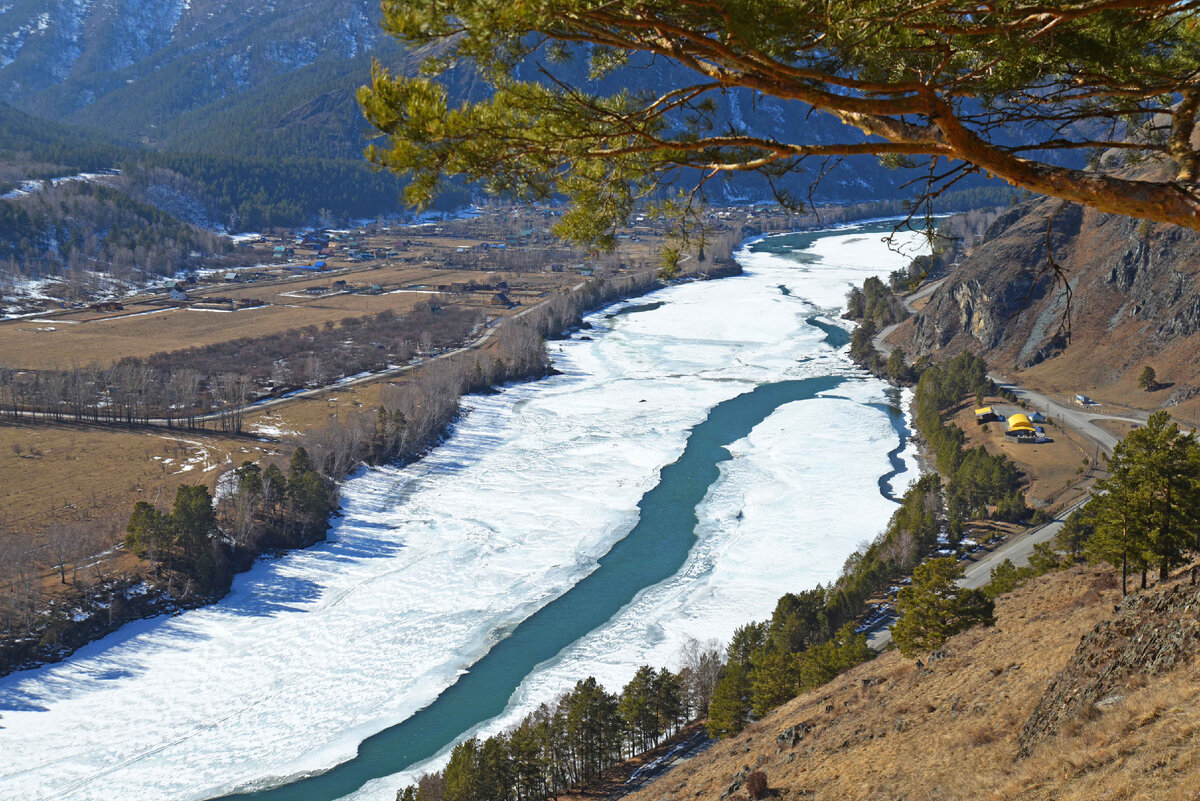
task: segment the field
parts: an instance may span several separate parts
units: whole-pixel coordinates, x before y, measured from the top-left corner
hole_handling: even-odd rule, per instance
[[[259,442],[250,437],[234,438],[192,431],[172,432],[166,429],[143,431],[81,426],[0,426],[0,502],[5,523],[15,529],[30,530],[50,519],[93,519],[113,513],[126,518],[135,499],[170,503],[177,485],[203,483],[213,489],[217,478],[227,467],[277,451],[270,442]]]
[[[187,294],[198,302],[211,297],[257,300],[267,304],[233,311],[169,306],[160,298],[130,299],[121,311],[101,315],[91,310],[66,312],[31,319],[0,321],[0,341],[3,345],[4,366],[22,369],[55,369],[96,363],[106,367],[128,357],[146,357],[154,353],[208,345],[245,337],[253,338],[307,326],[317,326],[388,310],[401,314],[437,296],[455,304],[484,308],[497,315],[511,312],[490,304],[494,293],[483,291],[436,295],[436,286],[474,281],[492,284],[504,280],[510,285],[505,294],[514,302],[529,305],[550,289],[579,283],[578,273],[490,273],[388,264],[375,267],[302,276],[247,285],[215,284]],[[382,294],[347,293],[307,294],[314,287],[328,287],[338,279],[357,286],[380,285]]]
[[[327,331],[345,319],[389,311],[401,315],[423,305],[477,309],[491,319],[520,313],[542,302],[553,290],[579,285],[588,275],[654,269],[663,233],[647,225],[624,237],[616,253],[597,256],[557,241],[549,232],[550,211],[506,210],[492,216],[389,229],[374,225],[339,235],[334,255],[322,255],[326,270],[299,272],[295,266],[314,263],[314,256],[296,243],[296,256],[277,258],[274,247],[294,244],[295,236],[276,232],[251,245],[261,266],[238,270],[237,281],[220,269],[181,285],[188,298],[172,301],[162,285],[119,300],[120,308],[103,305],[108,299],[61,308],[48,301],[40,314],[0,321],[0,368],[33,371],[90,365],[111,366],[121,360],[316,327]],[[0,424],[0,536],[32,545],[36,561],[44,567],[43,587],[52,596],[65,589],[44,555],[54,526],[83,524],[92,553],[111,548],[121,539],[132,508],[141,499],[169,509],[179,485],[202,483],[214,491],[221,475],[242,462],[289,454],[294,436],[328,423],[331,418],[379,407],[384,385],[411,380],[408,373],[330,387],[246,414],[242,437],[220,434],[212,421],[202,431],[36,421]],[[108,553],[121,572],[144,572],[145,563],[119,549]],[[497,303],[501,291],[508,303]]]

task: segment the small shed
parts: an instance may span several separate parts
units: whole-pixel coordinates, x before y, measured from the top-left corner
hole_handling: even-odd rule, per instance
[[[975,408],[976,423],[981,425],[990,422],[997,421],[999,417],[990,406],[985,407]]]

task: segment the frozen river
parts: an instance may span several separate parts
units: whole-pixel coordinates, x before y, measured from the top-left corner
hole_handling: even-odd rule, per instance
[[[849,287],[907,263],[879,240],[886,225],[764,240],[739,254],[745,276],[676,286],[593,316],[589,337],[551,345],[560,376],[467,401],[468,413],[445,444],[414,466],[365,470],[344,485],[344,511],[327,542],[258,566],[235,580],[233,593],[219,604],[182,615],[137,623],[57,664],[0,680],[0,799],[201,799],[295,781],[281,797],[297,799],[388,799],[421,768],[437,762],[457,736],[498,731],[589,674],[617,690],[641,664],[671,665],[687,637],[726,639],[739,624],[769,615],[779,594],[832,579],[854,546],[879,532],[895,505],[884,496],[916,476],[881,382],[865,377],[847,361],[835,318]]]

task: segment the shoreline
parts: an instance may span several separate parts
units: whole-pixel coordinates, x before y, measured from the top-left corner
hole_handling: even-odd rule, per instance
[[[76,610],[60,610],[53,607],[46,613],[47,626],[18,641],[0,640],[0,679],[66,660],[81,649],[122,631],[129,624],[161,617],[169,617],[217,603],[229,595],[229,589],[217,597],[183,600],[173,597],[163,588],[149,588],[145,576],[116,577],[102,585],[90,600],[91,613],[83,616]],[[332,479],[334,504],[326,514],[326,535],[300,547],[260,553],[240,559],[232,575],[241,575],[262,560],[272,560],[325,541],[332,521],[342,514],[338,496],[345,482],[361,469],[376,466],[402,467],[418,461],[450,435],[462,414],[460,409],[441,429],[430,443],[418,455],[377,462],[363,461],[350,466],[341,476]],[[724,265],[716,262],[705,272],[680,276],[664,281],[658,278],[629,292],[601,301],[599,306],[579,308],[579,318],[643,296],[668,286],[699,281],[717,280],[742,274],[742,269],[731,254]],[[492,394],[507,384],[539,382],[558,373],[552,366],[545,371],[506,380],[479,390],[465,391],[457,396],[456,403],[473,394]],[[542,338],[543,344],[566,338],[581,327],[579,319]],[[46,630],[53,630],[55,635],[53,645],[45,642]],[[440,362],[436,358],[419,366],[414,373]],[[39,633],[38,642],[31,645],[29,641]],[[597,286],[599,282],[588,282],[588,286]]]
[[[376,759],[380,750],[384,745],[385,740],[390,734],[390,730],[406,722],[410,718],[406,718],[399,724],[392,724],[358,744],[359,753],[348,758],[324,770],[314,770],[306,765],[302,767],[298,764],[291,766],[295,769],[283,775],[267,778],[261,778],[242,786],[238,790],[217,797],[224,799],[236,799],[240,801],[251,798],[258,799],[291,798],[290,793],[298,793],[297,797],[309,798],[302,789],[296,787],[297,780],[313,785],[313,792],[321,793],[325,788],[325,783],[338,781],[337,775],[345,772],[346,766],[361,760],[368,761]],[[844,363],[849,381],[853,384],[865,379],[875,381],[872,377],[862,372],[845,357],[844,347],[833,347],[834,352],[838,354],[838,361]],[[482,736],[481,731],[490,731],[489,727],[496,725],[496,721],[503,719],[503,715],[511,713],[507,705],[504,712],[496,717],[481,721],[467,731],[467,736]],[[441,752],[427,759],[417,761],[401,774],[406,774],[415,770],[419,772],[420,766],[439,761],[453,744],[451,741]],[[455,690],[452,684],[451,687],[443,690],[438,697],[421,706],[417,716],[422,718],[424,728],[428,728],[432,723],[423,717],[429,707],[439,701],[442,694]],[[613,303],[593,310],[592,314],[613,317],[619,315],[621,311],[613,311]],[[903,457],[908,470],[915,472],[917,467],[914,461],[910,459],[911,454],[905,446]],[[841,329],[852,324],[839,320],[836,325],[812,326],[823,330],[828,337],[829,333],[825,327]],[[470,676],[479,669],[478,662],[472,662],[469,670],[460,670],[459,677]],[[882,496],[889,510],[895,502],[881,492],[876,492],[872,485],[872,496]],[[878,409],[882,404],[864,402],[860,399],[845,398],[834,396],[842,400],[852,400],[865,406],[872,406]],[[606,631],[609,626],[601,626],[593,631]],[[895,424],[884,424],[890,432]],[[897,409],[905,416],[907,429],[907,413],[901,409]],[[753,268],[747,266],[746,273],[754,273]],[[519,693],[524,686],[523,682],[517,689]],[[511,633],[506,627],[506,639]],[[788,379],[780,379],[782,383],[788,383]],[[872,477],[870,482],[874,485],[876,478]],[[719,524],[721,520],[715,520],[711,522]],[[759,384],[759,390],[763,390],[763,385]],[[803,379],[790,379],[794,382]],[[588,325],[581,328],[586,331]],[[579,672],[577,677],[585,674]],[[837,564],[842,560],[839,556]],[[887,471],[887,465],[882,468]],[[811,325],[811,321],[805,320]],[[550,603],[556,603],[557,599]],[[891,462],[890,458],[885,461]],[[797,315],[803,317],[808,315]]]
[[[880,416],[877,411],[862,410],[862,411],[854,411],[851,405],[847,405],[844,402],[856,402],[876,401],[878,393],[882,391],[882,385],[876,385],[873,380],[864,384],[854,381],[846,388],[859,387],[859,389],[836,393],[836,395],[848,395],[846,398],[834,399],[833,397],[813,404],[806,404],[802,409],[800,406],[790,406],[790,410],[775,418],[773,424],[762,429],[756,439],[739,443],[735,451],[740,454],[758,453],[762,455],[751,460],[735,459],[729,464],[734,469],[733,476],[737,481],[727,485],[724,496],[718,493],[706,507],[709,511],[702,514],[702,518],[706,519],[706,529],[716,531],[725,531],[721,536],[721,542],[736,534],[739,541],[747,535],[755,536],[756,540],[762,540],[762,533],[771,531],[776,521],[783,519],[780,515],[785,506],[758,506],[756,500],[761,498],[761,491],[766,486],[773,486],[773,484],[763,484],[760,476],[769,476],[769,472],[764,475],[761,469],[777,463],[779,458],[786,458],[788,463],[798,467],[801,464],[807,465],[804,470],[818,469],[814,459],[820,460],[820,454],[824,448],[817,448],[815,451],[810,445],[803,446],[802,450],[814,453],[814,458],[804,457],[803,462],[794,463],[792,457],[798,453],[799,441],[789,446],[785,440],[774,439],[781,426],[783,430],[799,427],[808,428],[818,420],[826,423],[835,422],[839,430],[859,419],[863,414],[869,414],[871,434],[863,441],[862,447],[869,448],[864,453],[878,453],[878,470],[875,469],[875,460],[871,460],[871,470],[857,470],[856,475],[862,474],[862,480],[853,484],[854,487],[862,486],[863,492],[870,490],[872,509],[886,517],[892,507],[890,502],[884,502],[878,494],[875,485],[877,475],[889,468],[884,461],[882,453],[895,445],[894,436],[885,416]],[[810,354],[810,347],[817,347],[816,343],[821,343],[822,331],[817,331],[812,326],[803,324],[808,313],[799,310],[804,309],[806,306],[792,302],[771,299],[776,293],[772,288],[777,283],[775,275],[767,273],[768,283],[770,287],[761,287],[762,278],[749,281],[749,279],[742,279],[748,283],[745,288],[739,288],[736,291],[719,287],[702,288],[702,284],[691,290],[679,287],[666,290],[667,293],[676,293],[682,288],[684,296],[708,299],[706,308],[715,309],[714,303],[722,305],[730,299],[731,290],[738,299],[742,299],[742,305],[730,308],[757,308],[745,304],[757,297],[766,301],[770,307],[776,310],[770,314],[768,319],[776,320],[768,325],[752,326],[746,331],[745,320],[754,319],[735,316],[724,321],[714,320],[712,324],[704,326],[702,331],[696,331],[691,338],[700,337],[701,342],[707,342],[704,337],[717,336],[723,341],[727,339],[734,349],[744,346],[736,343],[753,342],[763,344],[755,346],[765,348],[760,355],[745,363],[752,372],[744,373],[740,368],[734,368],[732,375],[742,375],[743,378],[752,381],[775,380],[771,378],[757,378],[757,375],[769,377],[793,361],[791,354]],[[396,478],[391,470],[379,471],[379,475],[377,476],[378,480],[376,478],[368,478],[368,485],[355,490],[347,490],[347,498],[350,501],[348,516],[350,518],[350,529],[344,529],[340,535],[330,537],[330,542],[334,543],[332,546],[318,546],[318,550],[324,553],[326,549],[334,553],[335,559],[324,560],[322,555],[317,554],[317,559],[322,559],[325,562],[325,567],[315,564],[320,571],[342,571],[337,562],[340,561],[340,559],[337,558],[337,554],[354,555],[355,554],[370,555],[371,542],[382,541],[390,537],[384,537],[384,532],[382,530],[375,532],[370,530],[377,527],[375,522],[384,523],[384,518],[374,517],[369,513],[364,516],[354,513],[359,504],[359,500],[369,500],[396,482]],[[577,656],[586,656],[596,645],[607,643],[613,637],[622,638],[622,637],[631,637],[632,633],[630,632],[628,615],[622,621],[617,621],[617,625],[606,627],[600,632],[600,639],[584,643],[579,650],[553,669],[551,674],[537,676],[530,687],[537,687],[548,681],[557,682],[563,674],[583,675],[582,671],[591,669],[586,663],[579,663]],[[832,273],[832,281],[818,281],[817,284],[815,284],[815,294],[812,296],[819,307],[831,306],[833,297],[840,297],[845,289],[841,289],[842,282],[846,281],[846,279],[853,279],[852,276],[856,275],[853,271],[847,272],[847,267],[860,264],[870,268],[870,262],[855,257],[848,260],[835,257],[834,272]],[[270,562],[264,562],[264,565],[258,568],[256,578],[252,578],[248,584],[239,578],[238,598],[235,598],[234,605],[243,613],[257,614],[254,610],[260,605],[252,600],[258,594],[258,585],[266,589],[270,589],[275,584],[274,574],[282,568],[271,565]],[[737,614],[737,609],[727,607],[727,604],[721,602],[719,597],[713,597],[714,605],[703,599],[709,597],[710,591],[698,587],[697,590],[688,590],[686,596],[679,596],[677,600],[682,601],[684,597],[692,599],[689,601],[689,608],[694,607],[697,600],[703,601],[702,607],[703,611],[702,618],[707,621],[710,615],[714,621],[730,621],[730,627],[745,616]],[[436,461],[457,470],[463,455],[474,452],[474,448],[479,447],[479,442],[487,442],[487,430],[491,430],[491,415],[486,415],[473,423],[463,423],[468,429],[478,429],[485,439],[477,441],[474,436],[461,443],[456,452],[454,447]],[[828,349],[823,345],[819,348],[822,355],[817,357],[817,362],[826,362],[828,366],[818,365],[813,368],[800,368],[799,374],[788,372],[793,378],[810,372],[813,369],[820,373],[825,373],[832,369],[842,375],[852,376],[860,373],[848,364],[844,353],[837,353]],[[771,579],[773,591],[769,594],[769,602],[767,607],[761,605],[768,602],[766,598],[761,598],[761,592],[751,590],[751,598],[754,598],[754,608],[756,610],[755,614],[763,614],[763,610],[773,605],[779,592],[785,591],[787,586],[803,586],[825,579],[813,572],[811,580],[802,579],[802,583],[797,584],[797,573],[788,572],[791,577],[785,584],[779,584],[778,580]],[[259,632],[248,631],[244,637],[234,637],[229,643],[248,643],[252,637],[267,645],[278,636],[282,636],[280,642],[285,645],[296,637],[287,637],[288,627],[290,627],[288,620],[278,621],[276,624]],[[664,333],[664,335],[670,335],[670,331],[677,330],[677,326],[684,324],[684,321],[693,313],[687,305],[672,306],[676,310],[665,318],[658,318],[653,322],[647,321],[649,328],[647,332],[655,332],[654,336],[658,335],[658,333]],[[186,620],[176,625],[174,621],[149,623],[149,632],[162,631],[166,637],[151,638],[150,643],[154,644],[157,651],[170,650],[169,640],[174,638],[173,633],[186,633],[190,626]],[[219,606],[216,615],[202,612],[194,619],[188,616],[187,620],[193,620],[192,631],[209,631],[211,636],[219,640],[229,639],[222,637],[219,628],[216,627],[224,619]],[[293,595],[291,591],[281,596],[270,596],[269,601],[272,601],[262,611],[269,614],[276,607],[284,609],[286,606],[295,606],[288,601],[318,601],[316,596],[311,596],[305,590],[309,583],[301,582],[298,595]],[[719,585],[723,580],[730,580],[727,577],[737,578],[744,573],[743,567],[751,563],[740,556],[726,565],[722,560],[720,569],[714,576]],[[630,406],[618,400],[619,409],[628,409],[629,413],[620,415],[623,419],[628,417],[630,423],[635,423],[638,410],[644,414],[652,408],[660,408],[664,404],[673,405],[670,395],[662,396],[656,401],[652,398],[652,405],[641,409],[640,406]],[[663,660],[670,661],[670,652],[673,652],[673,646],[655,649],[651,655],[648,650],[644,656],[637,656],[654,644],[638,645],[634,653],[628,660],[638,660],[638,658],[650,658],[655,664]],[[661,360],[661,356],[650,356],[650,360],[646,361],[643,356],[635,360],[641,367],[635,367],[636,374],[652,379],[659,369],[655,369],[655,365],[664,365],[665,362]],[[798,343],[812,343],[799,345],[799,351],[793,348],[792,345],[785,345],[779,335],[779,325],[775,323],[784,323],[785,319],[792,322],[787,327],[788,332],[796,325],[799,336]],[[835,552],[832,546],[820,548],[821,554],[828,554],[828,558],[822,555],[820,562],[812,562],[814,570],[821,571],[820,563],[830,565],[829,571],[836,571],[836,564],[840,564],[841,554]],[[416,468],[415,475],[421,481],[421,475],[428,478],[428,489],[444,486],[437,476],[441,472],[434,463],[431,469]],[[694,353],[691,348],[677,351],[678,359],[683,359],[680,365],[691,365],[695,363],[697,366],[708,362],[708,356]],[[556,391],[551,391],[551,396],[541,395],[542,390],[539,389],[540,385],[529,383],[529,384],[523,385],[522,389],[517,390],[517,399],[538,397],[538,398],[550,398],[553,406],[552,396]],[[620,347],[623,337],[617,340],[616,351],[606,348],[602,353],[606,355],[597,354],[601,363],[611,362],[614,357],[619,360],[613,366],[615,370],[618,363],[625,361],[621,358],[626,352],[623,347]],[[737,531],[732,530],[725,523],[733,523],[733,512],[737,512],[738,504],[748,504],[758,510],[748,518],[748,524],[739,521],[743,520],[739,513],[737,519],[738,523],[736,523]],[[23,683],[22,688],[49,701],[56,697],[53,688],[40,686],[38,683]],[[695,557],[704,575],[707,576],[709,568],[705,567],[718,553],[712,547],[702,548]],[[862,526],[855,528],[847,521],[846,525],[837,524],[836,531],[841,532],[839,542],[845,541],[846,543],[851,543],[855,538],[860,536],[857,532]],[[422,602],[420,607],[413,609],[414,621],[421,619],[436,606],[440,606],[438,599],[442,594],[435,594],[430,597],[430,604]],[[367,677],[367,683],[370,683],[370,674],[378,673],[378,668],[390,664],[409,664],[409,661],[397,662],[395,658],[387,658],[378,665],[358,672]],[[108,667],[119,668],[121,663],[127,662],[126,650],[113,651],[107,659]],[[716,392],[716,395],[724,396],[727,393],[749,390],[749,385],[742,390],[733,389],[718,389],[726,384],[701,384],[696,386],[706,386],[710,388],[705,390],[704,395]],[[420,505],[403,508],[401,517],[424,516],[425,501],[418,499]],[[14,734],[26,725],[53,725],[37,723],[26,715],[20,721],[15,716],[12,722]],[[188,660],[187,654],[165,660],[156,660],[155,662],[163,666],[173,663],[177,670]],[[88,705],[94,707],[94,715],[102,715],[102,710],[109,703],[107,697],[98,697]],[[420,539],[409,543],[415,548],[411,554],[417,557],[424,553],[422,544],[429,539],[423,534]],[[617,306],[608,305],[599,307],[600,316],[631,305],[629,302],[617,303]],[[410,676],[418,676],[425,672],[421,666],[424,662],[415,662],[403,673]],[[408,679],[397,684],[398,689],[390,689],[389,696],[400,698],[397,693],[407,694]],[[475,486],[479,481],[471,481],[451,496],[456,499],[467,498],[463,493]],[[315,619],[309,624],[295,631],[307,631],[312,630],[315,634],[323,623]],[[293,686],[295,681],[302,681],[301,673],[287,671],[285,675],[291,676],[286,679],[289,686]],[[695,401],[686,404],[691,409],[685,417],[685,420],[691,420],[692,412],[700,410],[696,404],[704,398],[696,397]],[[789,468],[784,483],[779,484],[782,487],[792,487],[795,468]],[[740,498],[745,489],[758,488],[751,494],[741,501],[731,500],[730,490]],[[745,264],[747,273],[760,273],[762,265],[749,262]],[[296,577],[311,576],[317,579],[320,584],[319,572],[307,570],[307,568],[304,571],[295,574]],[[630,390],[629,397],[631,402],[637,402],[637,399],[651,396],[641,395],[637,389]],[[113,696],[119,698],[127,692],[138,692],[132,684],[120,689],[119,694]],[[603,379],[610,373],[601,370],[599,376],[602,383],[594,391],[605,392]],[[833,433],[833,429],[826,436],[827,439],[822,440],[832,443],[841,439],[838,434]],[[209,740],[208,749],[217,747],[220,744],[214,737],[205,737],[205,740]],[[484,504],[491,505],[493,501],[484,499],[493,498],[494,493],[478,496]],[[163,692],[157,694],[164,699],[164,703],[166,703],[166,699],[169,698],[169,686],[163,686]],[[794,281],[809,283],[807,277],[794,272]],[[671,585],[664,588],[667,597],[674,597],[677,594]],[[578,372],[571,368],[560,365],[569,380],[572,374]],[[490,399],[480,398],[486,409],[497,404]],[[44,673],[48,680],[61,674],[60,670],[54,670],[53,673]],[[349,579],[348,580],[340,580],[334,587],[351,585]],[[797,531],[796,534],[805,543],[807,536],[804,531]],[[811,561],[811,555],[806,556],[802,554],[796,556],[801,561]],[[375,505],[373,501],[360,511],[370,512]],[[508,457],[500,456],[497,464],[508,464]],[[835,245],[835,241],[841,241],[835,236],[835,240],[828,243],[831,249],[838,249],[838,246]],[[337,614],[333,620],[346,620],[346,614]],[[461,503],[456,501],[455,507],[449,507],[449,512],[454,513],[455,508],[461,508]],[[647,354],[660,354],[658,349],[652,345],[652,350],[647,351]],[[80,666],[91,669],[91,662],[79,662]],[[344,549],[337,546],[337,542],[346,541],[348,544]],[[425,584],[423,579],[419,583],[412,584],[413,590]],[[767,462],[761,462],[762,468],[758,465],[756,458],[768,459]],[[550,475],[550,472],[543,470],[538,472],[538,476]],[[602,681],[617,681],[616,677],[605,678],[601,676]],[[712,631],[717,632],[711,627],[702,627],[700,631]],[[744,554],[761,553],[761,547]],[[647,603],[657,604],[653,597],[646,598]],[[511,433],[520,436],[523,429],[514,429],[514,432]],[[440,567],[434,568],[434,573],[445,573]],[[131,783],[137,780],[132,774],[127,777]],[[715,335],[708,335],[708,333],[704,333],[704,331],[708,331],[711,326]],[[686,572],[686,576],[695,576],[694,570]],[[152,764],[158,765],[162,760],[152,759]],[[592,362],[592,357],[582,363],[585,366]],[[616,371],[612,375],[623,375],[625,371]],[[774,490],[767,490],[769,495],[778,495]],[[563,507],[569,517],[571,507]],[[137,654],[137,650],[127,651],[129,655]],[[763,289],[771,289],[767,295],[763,295]],[[446,564],[455,564],[458,560],[446,561]],[[667,369],[668,374],[676,371],[676,368]],[[799,573],[801,577],[809,573],[805,570]],[[71,668],[66,668],[66,673],[62,673],[62,675],[70,674]],[[595,315],[587,319],[596,323]],[[546,441],[551,445],[558,437]],[[119,748],[120,752],[128,752],[128,748]],[[712,583],[709,579],[704,580],[704,585]],[[670,336],[667,336],[667,343],[673,342]],[[590,405],[584,404],[584,414]],[[631,430],[628,426],[624,426],[620,430]],[[874,535],[874,525],[868,527]],[[693,597],[695,591],[700,591],[700,595]],[[422,570],[421,574],[431,573],[428,570]],[[409,646],[397,643],[410,651]],[[579,353],[593,353],[586,349]],[[289,570],[285,563],[281,570]],[[721,636],[725,636],[724,628],[721,628]],[[150,764],[146,764],[145,770],[150,770]],[[720,547],[720,553],[724,553],[724,546]],[[239,675],[235,671],[226,675]],[[582,339],[577,334],[572,339]],[[846,544],[846,550],[851,548],[851,544]],[[311,765],[298,765],[299,767],[311,767]],[[114,725],[120,725],[114,717]],[[787,337],[787,342],[791,342],[793,338]],[[598,434],[607,428],[598,429]],[[468,524],[467,530],[475,527]],[[390,598],[393,592],[386,591]],[[296,608],[296,613],[305,609]],[[848,325],[839,319],[841,325]],[[742,287],[742,282],[738,282],[738,287]],[[169,727],[171,731],[179,727]],[[330,573],[330,576],[336,576],[337,573]],[[277,605],[283,602],[284,608]],[[706,312],[706,315],[712,314],[712,311]],[[638,329],[644,326],[638,323]],[[560,380],[556,379],[556,384],[560,384]],[[820,495],[820,498],[826,498],[826,495]],[[722,363],[730,362],[727,358]],[[684,425],[691,426],[691,421]],[[373,568],[368,573],[379,569]],[[476,476],[484,476],[485,474],[476,474]],[[264,577],[268,577],[266,580],[266,584],[264,584]],[[253,604],[254,609],[246,603]],[[369,694],[377,695],[378,691]],[[215,713],[217,706],[212,707]],[[668,610],[667,614],[675,614]],[[875,386],[872,390],[868,385]],[[154,687],[148,688],[149,693]],[[776,266],[781,266],[774,260]],[[576,459],[572,463],[577,463],[579,461]],[[615,461],[612,466],[618,466]],[[607,471],[612,476],[612,470]],[[365,710],[368,716],[372,714]],[[768,372],[762,373],[764,368]],[[438,661],[442,660],[442,657],[438,657]],[[270,633],[272,630],[278,634]],[[521,448],[522,453],[526,448]],[[505,486],[508,486],[508,482],[505,482]],[[432,545],[433,541],[427,541]],[[240,729],[241,727],[234,727],[235,729]],[[150,682],[153,686],[155,681]],[[381,495],[379,501],[383,500]],[[262,717],[262,715],[257,715],[256,717]],[[780,573],[776,570],[773,573]],[[674,295],[670,295],[670,297],[674,297]],[[708,408],[708,406],[704,406],[704,408]],[[624,506],[624,502],[622,502],[622,506]],[[241,650],[241,646],[239,646],[239,650]],[[58,704],[54,704],[54,706],[58,706]],[[230,709],[234,709],[234,707],[230,707]]]
[[[643,293],[637,293],[609,301],[595,308],[594,311],[603,314],[606,312],[612,312],[614,307],[618,308],[630,300],[636,297],[645,294]],[[725,290],[703,290],[710,294],[714,291],[719,294]],[[537,387],[532,381],[528,381],[528,384]],[[462,417],[457,417],[456,422],[462,420]],[[564,330],[570,330],[573,326],[569,326]],[[752,270],[751,265],[748,265],[748,270]],[[646,288],[650,290],[656,289],[653,287]],[[535,390],[526,390],[526,392],[533,391],[539,391],[534,389]],[[587,326],[582,326],[585,330]],[[828,295],[828,291],[826,291],[826,295]],[[718,519],[718,524],[720,521]],[[442,434],[445,435],[445,432]],[[635,398],[638,396],[634,396]]]

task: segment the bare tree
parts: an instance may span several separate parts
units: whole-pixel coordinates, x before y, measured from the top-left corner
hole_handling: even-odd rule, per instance
[[[707,714],[708,706],[724,666],[723,649],[719,641],[712,639],[702,642],[690,636],[681,649],[679,659],[681,665],[680,674],[683,684],[684,694],[692,716],[702,716]]]

